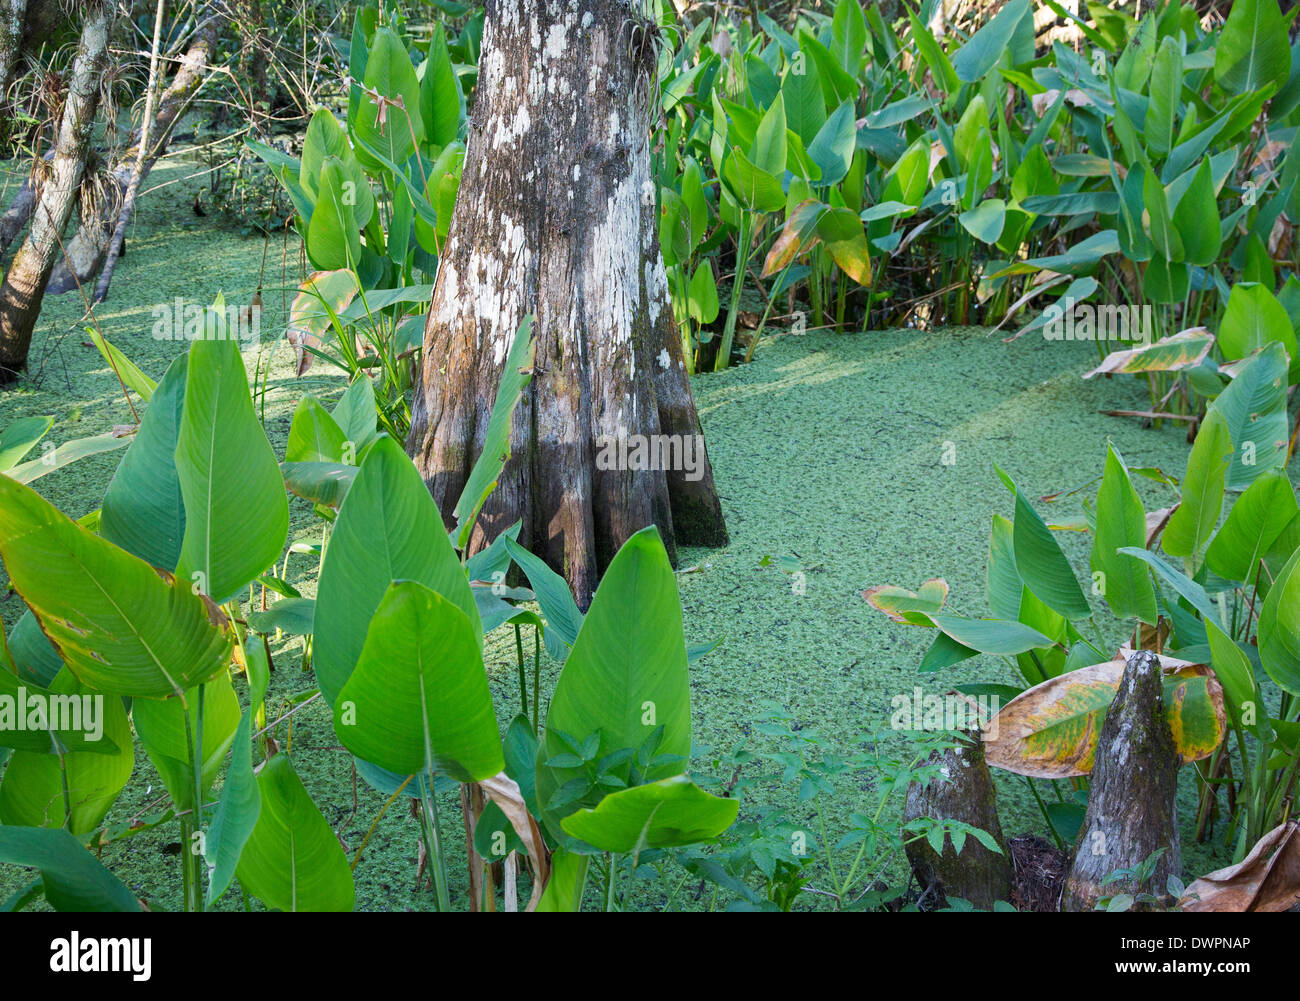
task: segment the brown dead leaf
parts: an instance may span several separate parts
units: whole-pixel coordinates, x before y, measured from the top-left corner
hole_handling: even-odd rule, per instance
[[[317,271],[310,275],[302,285],[291,307],[289,324],[285,336],[297,352],[296,374],[301,377],[311,366],[314,356],[308,348],[319,347],[322,335],[330,327],[331,321],[325,303],[337,314],[348,306],[358,291],[355,279],[349,270]]]
[[[1284,212],[1280,213],[1276,219],[1271,230],[1268,242],[1268,252],[1271,259],[1289,259],[1290,251],[1293,241],[1293,225]]]
[[[1038,94],[1031,96],[1031,106],[1036,117],[1041,118],[1047,113],[1060,95],[1059,89],[1050,89]]]
[[[1300,903],[1300,822],[1292,820],[1265,834],[1240,863],[1210,873],[1192,882],[1178,903],[1178,910],[1194,912],[1281,912],[1290,910]]]
[[[1152,547],[1156,539],[1164,528],[1170,518],[1179,505],[1174,505],[1146,513],[1146,544],[1148,548]]]
[[[533,911],[540,899],[550,874],[549,855],[537,822],[528,812],[518,785],[503,772],[479,783],[482,788],[503,812],[526,847],[533,869],[533,888],[526,911]]]

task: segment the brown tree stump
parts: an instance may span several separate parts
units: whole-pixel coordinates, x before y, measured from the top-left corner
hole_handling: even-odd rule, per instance
[[[1162,672],[1155,652],[1143,650],[1135,652],[1129,659],[1100,733],[1087,808],[1064,893],[1062,911],[1085,911],[1094,909],[1100,897],[1143,892],[1163,897],[1168,877],[1182,868],[1175,798],[1180,760],[1166,719],[1162,697]],[[1138,887],[1133,879],[1124,879],[1101,885],[1113,873],[1138,866],[1161,848],[1166,849],[1157,862],[1150,883]]]
[[[470,550],[476,550],[520,520],[520,541],[565,576],[583,608],[618,547],[639,529],[655,524],[674,560],[676,543],[725,544],[726,532],[670,308],[667,281],[658,243],[656,197],[648,141],[655,90],[656,30],[628,0],[487,0],[478,83],[461,186],[439,268],[424,337],[423,367],[412,409],[412,430],[407,444],[448,524],[482,444],[511,339],[526,314],[535,315],[535,372],[511,428],[511,457],[477,524]],[[601,443],[674,438],[699,450],[697,468],[609,468]]]
[[[904,822],[922,817],[957,820],[989,832],[1004,849],[1000,855],[968,836],[959,855],[949,835],[945,838],[943,854],[937,853],[925,838],[907,845],[906,851],[913,873],[934,907],[942,906],[948,897],[959,897],[982,909],[991,909],[997,900],[1010,901],[1013,870],[997,812],[996,794],[978,731],[966,734],[957,746],[941,753],[933,752],[931,761],[939,761],[943,777],[927,783],[911,782],[906,797]]]

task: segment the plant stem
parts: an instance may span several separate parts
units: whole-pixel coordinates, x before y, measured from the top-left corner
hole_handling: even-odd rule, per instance
[[[421,783],[421,797],[427,821],[426,826],[426,839],[435,885],[437,904],[439,911],[445,913],[450,912],[450,907],[445,866],[441,851],[441,830],[434,789],[434,773],[431,767],[426,772]]]

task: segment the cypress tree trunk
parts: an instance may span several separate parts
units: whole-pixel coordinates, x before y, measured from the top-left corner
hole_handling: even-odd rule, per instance
[[[991,909],[997,901],[1008,901],[1012,893],[1012,867],[997,809],[996,792],[986,760],[979,730],[966,731],[955,748],[930,756],[940,763],[943,777],[923,784],[914,780],[909,786],[905,801],[904,822],[926,817],[936,820],[957,820],[989,832],[1001,847],[1001,853],[990,850],[970,836],[958,854],[950,836],[945,836],[943,854],[935,852],[926,838],[906,845],[906,852],[913,872],[923,890],[931,893],[930,909],[940,908],[949,896],[963,898],[980,909]]]
[[[1182,870],[1175,800],[1180,759],[1163,709],[1161,668],[1156,653],[1140,649],[1129,658],[1115,697],[1107,713],[1099,738],[1087,809],[1064,892],[1062,911],[1092,911],[1100,897],[1142,892],[1165,896],[1168,876]],[[1102,884],[1114,872],[1134,869],[1163,847],[1149,886],[1139,886],[1129,878]]]
[[[32,335],[48,280],[59,254],[61,236],[74,207],[84,171],[107,58],[109,37],[117,5],[111,0],[89,0],[83,5],[84,17],[77,56],[74,61],[66,99],[47,180],[40,186],[39,200],[33,212],[31,229],[0,286],[0,383],[11,381],[26,365]]]
[[[603,568],[631,533],[654,523],[675,559],[675,543],[725,544],[726,532],[671,312],[657,233],[656,205],[648,143],[657,33],[628,0],[488,0],[479,75],[461,189],[440,265],[425,334],[424,360],[408,446],[449,525],[454,506],[480,450],[510,340],[525,315],[535,314],[535,374],[512,428],[510,461],[481,517],[471,545],[475,549],[520,520],[520,540],[565,576],[584,608]],[[691,468],[606,468],[639,465],[631,449],[668,435],[696,450]]]

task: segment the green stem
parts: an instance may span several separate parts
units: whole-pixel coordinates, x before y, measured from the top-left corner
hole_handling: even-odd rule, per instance
[[[618,859],[617,853],[606,853],[607,869],[606,889],[604,907],[606,913],[612,912],[617,909],[615,896]]]
[[[736,267],[733,283],[732,296],[723,335],[714,364],[715,371],[720,371],[728,367],[741,301],[741,293],[750,255],[751,226],[749,213],[742,212],[736,252]]]
[[[445,913],[450,912],[450,906],[445,865],[441,850],[441,835],[440,822],[434,790],[434,774],[431,768],[426,771],[421,787],[421,797],[426,818],[426,844],[428,848],[435,885],[437,904],[439,911]]]
[[[528,716],[528,697],[526,676],[522,643],[521,628],[519,624],[515,622],[514,630],[517,658],[517,667],[521,701],[522,706],[521,711],[524,716]]]

